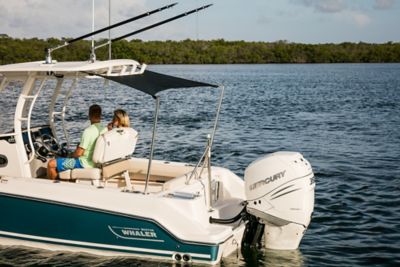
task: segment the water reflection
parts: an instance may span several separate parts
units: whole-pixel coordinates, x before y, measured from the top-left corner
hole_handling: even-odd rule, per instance
[[[304,257],[300,251],[301,250],[283,251],[266,249],[264,253],[261,254],[263,255],[262,262],[263,262],[262,266],[278,266],[293,267],[297,267],[304,266]]]
[[[242,247],[241,252],[234,253],[228,257],[222,260],[221,266],[244,266],[248,267],[265,266],[271,266],[294,267],[300,267],[305,265],[305,259],[300,250],[281,250],[259,249],[246,247]]]

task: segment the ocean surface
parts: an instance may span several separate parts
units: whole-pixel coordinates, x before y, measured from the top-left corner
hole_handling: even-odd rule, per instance
[[[315,65],[188,65],[149,66],[151,70],[206,82],[226,85],[220,120],[213,149],[212,161],[214,165],[224,166],[243,177],[244,170],[252,161],[268,153],[281,150],[301,152],[311,163],[316,176],[315,208],[311,224],[303,239],[299,249],[295,251],[243,250],[225,259],[220,266],[400,266],[400,64],[321,64]],[[160,93],[161,105],[154,157],[158,159],[196,163],[202,153],[206,142],[207,134],[211,132],[220,89],[202,89],[172,90]],[[148,157],[155,101],[151,97],[135,90],[112,83],[106,84],[98,78],[86,81],[80,81],[78,89],[73,92],[66,115],[66,123],[73,144],[78,142],[81,129],[88,125],[86,114],[88,106],[95,102],[101,104],[104,111],[104,121],[110,121],[114,108],[123,108],[129,112],[132,125],[141,134],[135,154],[140,157]],[[112,258],[65,252],[54,252],[23,247],[0,247],[0,266],[176,266],[169,263],[147,261],[121,257]],[[0,94],[0,118],[1,132],[12,130],[14,108],[19,91],[12,85]],[[33,111],[33,125],[44,125],[49,101],[50,87],[46,86]],[[60,127],[58,136],[63,136]]]

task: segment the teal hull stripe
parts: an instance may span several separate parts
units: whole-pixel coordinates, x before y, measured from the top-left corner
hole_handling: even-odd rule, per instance
[[[2,196],[20,199],[23,200],[27,200],[41,202],[48,204],[59,205],[57,206],[77,208],[84,210],[97,212],[114,215],[120,216],[128,218],[146,221],[150,221],[156,224],[165,231],[167,232],[180,242],[187,244],[199,245],[212,246],[216,246],[221,244],[225,242],[228,238],[222,242],[218,243],[213,243],[195,242],[191,241],[183,240],[175,236],[160,224],[156,221],[150,218],[144,217],[140,217],[135,215],[127,214],[106,210],[104,210],[97,208],[81,206],[76,204],[61,202],[50,200],[31,197],[24,196],[5,193],[0,192],[0,200]]]
[[[48,202],[42,200],[0,193],[0,209],[2,214],[0,222],[0,231],[20,234],[20,239],[73,246],[82,246],[59,242],[73,240],[87,244],[81,247],[109,250],[129,253],[162,256],[173,253],[190,254],[193,259],[215,261],[218,256],[219,245],[187,242],[178,239],[154,220],[115,213],[78,206],[74,206],[63,203]],[[141,249],[144,251],[131,251],[135,248]],[[90,244],[101,244],[101,247],[94,245]],[[118,249],[124,247],[129,249]],[[37,240],[42,238],[47,240]],[[34,238],[26,238],[28,236]]]
[[[154,256],[161,257],[167,259],[172,259],[173,253],[160,253],[154,252],[138,251],[119,249],[112,248],[105,246],[100,247],[95,245],[85,245],[79,244],[79,246],[73,244],[60,241],[59,242],[55,241],[44,240],[41,238],[36,238],[34,237],[30,238],[17,236],[11,233],[9,234],[4,234],[0,233],[0,237],[11,238],[27,241],[46,243],[50,244],[67,246],[74,247],[91,249],[102,250],[131,254],[137,254],[147,256]],[[203,255],[206,257],[201,257],[191,254],[191,258],[194,260],[206,262],[210,260],[210,257],[207,255]],[[191,253],[186,253],[189,254]]]
[[[61,242],[43,240],[34,238],[27,238],[15,236],[11,234],[10,235],[0,234],[1,237],[12,238],[21,240],[37,242],[46,243],[50,244],[67,246],[83,248],[91,249],[104,250],[118,252],[134,254],[140,254],[152,256],[157,256],[161,257],[172,256],[172,254],[164,254],[152,252],[138,251],[126,250],[120,249],[116,249],[104,247],[98,247],[94,245],[93,246],[85,245],[79,245],[79,246],[68,243],[64,243],[60,241]],[[204,260],[204,258],[199,258],[200,260]],[[166,257],[169,258],[171,257]],[[191,257],[194,258],[196,257]]]

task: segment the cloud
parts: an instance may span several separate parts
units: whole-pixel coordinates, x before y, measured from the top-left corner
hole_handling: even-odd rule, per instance
[[[55,1],[41,0],[20,0],[16,1],[0,0],[0,33],[5,33],[13,37],[25,38],[36,37],[42,38],[53,37],[76,37],[91,31],[92,17],[92,1],[72,0],[59,0]],[[116,22],[138,14],[145,11],[145,0],[132,1],[130,0],[121,0],[112,2],[112,14],[116,14],[112,22]],[[95,29],[108,25],[108,0],[97,0],[95,8]]]
[[[353,12],[352,14],[351,12],[351,17],[353,21],[354,21],[356,25],[360,27],[364,27],[371,23],[371,19],[368,15],[361,13],[357,12]]]
[[[294,4],[299,4],[313,9],[318,12],[329,13],[337,13],[342,12],[348,10],[361,10],[360,6],[358,6],[353,2],[342,0],[289,0]],[[395,4],[395,0],[374,0],[366,5],[373,5],[372,8],[382,10],[391,9]]]
[[[394,0],[375,0],[374,8],[377,9],[390,9],[394,4]]]
[[[343,10],[347,8],[343,0],[299,0],[301,1],[296,0],[292,0],[293,3],[300,3],[300,4],[305,6],[314,8],[317,11],[327,13],[335,13],[343,11]]]
[[[366,14],[361,7],[350,3],[343,0],[291,0],[292,3],[300,4],[307,7],[311,8],[318,12],[325,13],[337,13],[339,14],[337,18],[343,19],[356,26],[360,28],[368,26],[372,21],[371,17]],[[375,5],[381,9],[386,8],[390,8],[393,4],[393,0],[375,0]]]

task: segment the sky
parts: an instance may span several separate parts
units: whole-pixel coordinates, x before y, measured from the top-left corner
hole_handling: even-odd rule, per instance
[[[214,5],[210,8],[139,34],[131,38],[146,40],[178,40],[191,39],[212,40],[216,39],[272,42],[280,40],[301,43],[330,43],[353,42],[383,43],[391,41],[400,42],[400,0],[238,0],[111,0],[111,23],[115,23],[174,2],[179,2],[176,6],[143,19],[129,24],[111,32],[113,38],[137,30],[146,26],[210,3]],[[0,0],[0,33],[19,38],[77,37],[91,31],[92,25],[92,0]],[[95,29],[107,26],[109,22],[109,0],[95,0]],[[96,35],[96,38],[106,38],[108,33]]]

